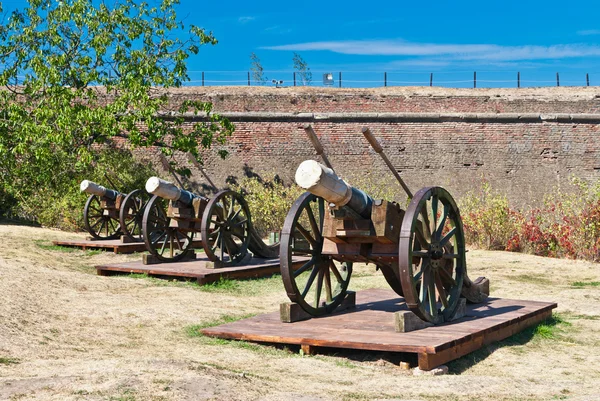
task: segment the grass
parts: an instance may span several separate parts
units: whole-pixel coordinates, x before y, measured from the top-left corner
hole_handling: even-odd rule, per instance
[[[586,282],[581,281],[577,281],[570,284],[574,287],[598,287],[600,286],[600,282],[596,281]]]
[[[354,369],[358,368],[358,366],[346,360],[336,360],[335,363],[336,366],[352,369]]]
[[[552,285],[552,281],[544,277],[535,275],[526,274],[522,274],[520,275],[510,276],[510,279],[513,280],[520,282],[538,285],[542,285],[544,286],[548,285]]]
[[[92,256],[100,254],[104,252],[106,252],[100,249],[96,249],[98,250],[86,250],[85,252],[85,256]]]
[[[521,345],[531,340],[535,341],[546,340],[557,340],[566,339],[561,336],[567,327],[572,327],[572,324],[565,319],[562,314],[554,313],[551,317],[535,326],[530,327],[500,342],[499,344],[506,343],[506,345]]]
[[[71,253],[79,251],[79,249],[70,247],[66,247],[58,245],[49,244],[48,241],[44,240],[34,240],[35,245],[41,249],[55,251],[59,251],[67,253]]]
[[[200,324],[188,326],[185,329],[187,335],[191,337],[201,337],[205,336],[201,333],[201,330],[207,328],[216,326],[237,321],[243,319],[255,316],[255,314],[247,314],[245,315],[224,315],[216,319],[205,322]]]
[[[135,401],[136,399],[136,395],[135,397],[136,391],[133,389],[125,389],[121,396],[112,396],[108,399],[111,401]]]
[[[191,369],[199,371],[206,371],[215,370],[223,373],[227,375],[234,375],[240,378],[247,378],[245,379],[253,378],[271,382],[277,381],[274,378],[267,376],[260,375],[250,372],[247,370],[242,370],[229,367],[220,364],[209,362],[205,362],[200,364],[194,364],[188,367]]]
[[[569,318],[575,320],[600,320],[600,316],[596,315],[592,315],[576,314],[569,314]]]
[[[65,253],[70,253],[81,252],[81,249],[74,247],[69,247],[58,245],[52,244],[45,240],[33,240],[34,244],[39,248],[45,250],[53,251],[57,251]],[[98,249],[96,250],[89,250],[83,251],[85,256],[89,257],[100,254],[105,251]]]
[[[280,275],[275,275],[270,277],[245,280],[234,280],[222,278],[215,282],[202,285],[198,284],[195,280],[191,280],[164,279],[150,276],[146,273],[131,273],[125,277],[146,280],[157,286],[165,286],[186,287],[193,288],[200,291],[212,293],[223,293],[238,297],[256,297],[261,296],[279,291],[282,291],[283,286]]]
[[[557,316],[552,316],[551,318],[541,323],[534,328],[533,333],[533,339],[543,339],[547,340],[556,339],[558,334],[561,330],[558,324],[562,325],[571,326],[572,324],[563,320]]]
[[[238,281],[227,279],[220,277],[221,278],[217,281],[200,286],[200,290],[207,292],[231,292],[235,291],[235,292],[239,291],[240,286],[240,282]]]
[[[16,358],[4,357],[0,357],[0,365],[9,365],[16,364],[20,363],[20,360]]]
[[[169,286],[180,287],[190,287],[198,289],[200,287],[196,281],[188,280],[181,280],[173,279],[171,280],[159,278],[151,276],[146,273],[131,273],[124,277],[136,279],[146,280],[156,286],[163,287]]]

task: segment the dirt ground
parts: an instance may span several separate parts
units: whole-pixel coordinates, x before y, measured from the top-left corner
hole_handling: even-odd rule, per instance
[[[490,278],[494,296],[559,302],[554,324],[529,336],[514,338],[492,345],[449,364],[450,374],[442,376],[413,376],[411,371],[399,369],[397,355],[383,353],[342,351],[313,356],[301,356],[297,350],[212,339],[195,335],[194,326],[211,324],[234,317],[274,311],[286,298],[280,277],[200,287],[194,284],[125,276],[103,277],[95,275],[94,265],[112,261],[136,260],[140,255],[125,256],[96,251],[66,251],[49,246],[51,240],[68,238],[76,235],[46,229],[0,224],[0,399],[17,400],[300,400],[600,400],[600,264],[553,259],[503,252],[470,251],[468,255],[470,277],[484,275]],[[361,266],[356,270],[350,286],[356,290],[375,287],[388,288],[382,276],[371,266]]]

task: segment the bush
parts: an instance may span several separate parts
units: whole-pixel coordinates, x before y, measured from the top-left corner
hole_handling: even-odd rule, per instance
[[[106,175],[111,179],[121,192],[127,193],[135,189],[143,189],[147,179],[156,173],[151,164],[135,160],[129,151],[122,149],[107,148],[99,151],[95,166],[79,170],[74,174],[66,176],[57,171],[56,175],[61,177],[55,181],[55,185],[39,188],[29,196],[18,199],[12,206],[8,213],[16,217],[38,222],[43,225],[70,231],[83,230],[83,209],[88,195],[79,191],[79,184],[84,178],[108,187],[113,187],[107,180]],[[0,194],[3,190],[0,186]]]
[[[600,183],[591,186],[576,178],[573,182],[577,191],[569,193],[564,193],[557,190],[551,197],[547,195],[543,207],[531,210],[528,217],[521,230],[522,242],[526,251],[539,255],[583,259],[595,261],[600,261]]]
[[[290,186],[284,184],[278,176],[274,175],[264,179],[254,174],[252,177],[246,177],[230,185],[232,190],[239,191],[243,194],[250,210],[253,225],[261,237],[265,238],[271,232],[279,232],[288,213],[293,203],[305,190],[294,184]]]
[[[574,258],[600,262],[600,183],[591,186],[575,178],[575,192],[565,193],[557,190],[545,198],[543,206],[525,211],[518,211],[510,208],[506,197],[493,192],[489,184],[485,182],[479,191],[470,193],[460,201],[467,243],[485,249],[502,249],[510,251],[521,251],[542,256]]]
[[[506,250],[510,242],[512,251],[520,250],[518,242],[518,230],[522,217],[510,208],[506,196],[493,192],[489,183],[484,182],[480,189],[469,193],[459,201],[466,239],[469,244],[485,249],[500,250]]]
[[[374,199],[381,199],[389,201],[394,201],[400,204],[404,209],[408,204],[408,199],[404,191],[396,179],[389,173],[385,173],[385,175],[375,175],[371,173],[364,173],[360,174],[349,174],[348,176],[341,177],[352,186],[365,192]]]

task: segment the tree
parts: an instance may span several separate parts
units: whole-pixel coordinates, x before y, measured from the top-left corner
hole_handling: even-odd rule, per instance
[[[195,101],[174,102],[169,100],[168,89],[180,87],[188,79],[186,61],[204,45],[214,45],[218,42],[211,33],[195,26],[187,27],[177,19],[176,8],[179,0],[163,0],[155,7],[129,0],[118,0],[108,3],[89,0],[30,0],[26,9],[12,13],[7,23],[0,25],[0,65],[4,66],[0,74],[0,153],[0,190],[25,204],[40,189],[52,188],[58,191],[93,164],[101,150],[119,141],[132,146],[156,146],[169,156],[176,151],[190,152],[200,160],[199,148],[209,148],[216,143],[223,143],[235,127],[226,119],[212,112],[211,103]],[[184,113],[201,115],[205,118],[184,128]]]
[[[297,71],[303,86],[309,85],[312,81],[312,73],[308,65],[304,60],[298,53],[294,52],[293,59],[294,69]]]
[[[251,64],[250,66],[250,70],[252,73],[252,77],[254,82],[260,85],[264,85],[269,79],[264,75],[264,69],[258,56],[253,52],[250,55]]]

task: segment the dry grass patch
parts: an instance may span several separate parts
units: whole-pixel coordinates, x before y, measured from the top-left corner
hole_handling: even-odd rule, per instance
[[[598,309],[600,270],[597,264],[500,252],[472,251],[467,254],[470,276],[486,275],[492,281],[492,296],[559,302],[558,311],[550,321],[502,342],[490,345],[450,364],[452,375],[432,377],[416,377],[396,366],[402,357],[396,354],[329,349],[324,355],[301,356],[298,347],[284,347],[215,339],[198,335],[200,328],[276,310],[287,298],[279,276],[257,280],[239,281],[224,280],[205,287],[189,282],[161,280],[141,275],[104,277],[96,275],[93,265],[139,259],[140,255],[117,255],[105,252],[64,251],[51,246],[51,241],[74,236],[57,231],[30,227],[0,226],[0,340],[0,399],[81,400],[304,400],[499,400],[596,399],[600,380],[600,313]],[[350,288],[356,290],[376,287],[389,288],[383,277],[372,265],[355,265]]]

